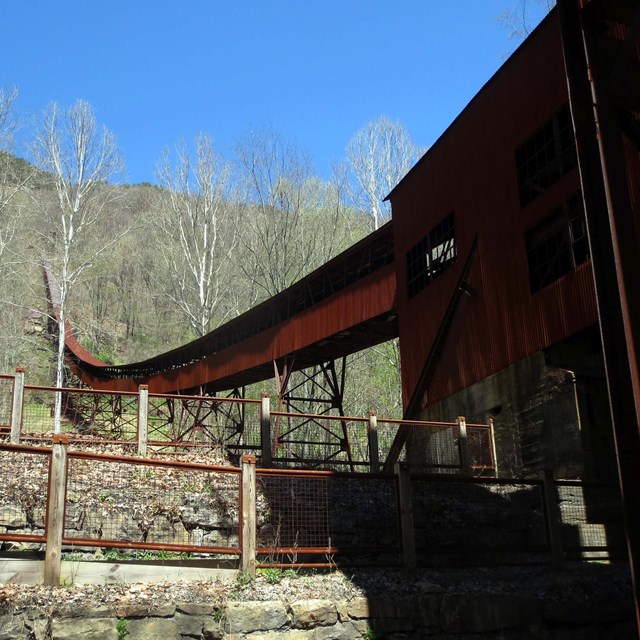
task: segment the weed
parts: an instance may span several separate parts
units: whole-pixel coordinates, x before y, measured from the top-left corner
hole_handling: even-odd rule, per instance
[[[371,627],[367,627],[367,628],[362,634],[362,638],[365,640],[376,640],[376,635],[372,628]]]
[[[116,628],[118,636],[118,640],[124,640],[129,633],[127,629],[127,619],[121,618],[117,620]]]
[[[279,584],[283,578],[292,577],[297,577],[297,573],[292,569],[286,569],[278,568],[272,567],[274,568],[268,568],[258,569],[258,574],[264,578],[269,584]]]
[[[215,622],[219,624],[223,623],[225,619],[225,610],[222,608],[216,608],[213,612],[212,616]]]
[[[236,577],[236,583],[239,588],[244,588],[252,584],[254,580],[253,576],[249,573],[244,571],[239,571]]]
[[[155,551],[151,550],[148,551],[142,550],[120,551],[118,550],[108,550],[103,554],[103,559],[110,562],[116,562],[126,560],[156,560],[160,561],[175,560],[183,560],[193,558],[192,554],[188,552],[177,552],[162,550]]]

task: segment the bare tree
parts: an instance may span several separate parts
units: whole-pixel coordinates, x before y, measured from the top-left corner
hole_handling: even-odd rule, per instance
[[[525,40],[537,23],[536,19],[534,18],[532,6],[537,5],[548,13],[556,4],[555,0],[518,0],[514,6],[507,9],[497,17],[497,21],[505,27],[509,33],[508,38],[518,41]]]
[[[405,126],[383,115],[369,122],[355,133],[347,145],[347,161],[353,181],[352,197],[355,205],[370,216],[372,231],[377,229],[390,218],[390,209],[383,200],[424,152],[413,143]]]
[[[165,152],[158,169],[158,175],[167,192],[156,202],[160,210],[154,220],[162,239],[162,255],[169,272],[167,293],[182,313],[197,336],[202,336],[212,329],[212,320],[220,310],[229,282],[222,275],[236,243],[236,231],[232,208],[228,196],[229,168],[214,150],[212,138],[201,134],[195,141],[195,154],[191,152],[184,142],[177,146],[175,164],[169,151]]]
[[[244,208],[243,231],[241,237],[242,253],[240,267],[242,273],[254,286],[250,301],[274,295],[286,288],[345,246],[351,240],[344,222],[345,209],[338,188],[313,176],[307,157],[272,130],[251,133],[238,144],[235,151],[241,177],[239,198]]]
[[[34,155],[40,167],[52,175],[54,183],[54,198],[49,198],[44,190],[38,193],[40,223],[36,229],[42,239],[41,260],[46,264],[57,284],[59,306],[57,316],[58,346],[56,364],[56,387],[62,387],[64,380],[64,358],[66,339],[67,306],[71,289],[96,258],[103,253],[129,230],[124,224],[114,234],[104,238],[92,237],[92,230],[107,213],[109,204],[118,196],[118,191],[108,182],[124,168],[114,137],[108,129],[98,127],[92,106],[81,100],[68,109],[61,109],[54,103],[48,109],[35,138]],[[54,416],[54,432],[61,432],[61,393],[56,393]]]
[[[14,234],[15,216],[9,210],[9,206],[28,181],[31,173],[27,170],[20,175],[16,170],[19,162],[11,153],[13,146],[13,134],[17,126],[17,119],[14,113],[14,107],[18,92],[16,87],[9,89],[0,89],[0,255],[4,254],[6,248]]]

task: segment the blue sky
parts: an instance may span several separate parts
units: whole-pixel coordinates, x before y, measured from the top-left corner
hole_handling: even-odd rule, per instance
[[[518,0],[394,0],[252,0],[187,0],[182,2],[133,0],[41,2],[6,2],[1,10],[5,26],[0,43],[0,87],[19,86],[18,108],[26,135],[30,122],[53,100],[66,107],[80,97],[92,103],[100,123],[106,125],[116,136],[127,165],[126,182],[155,181],[154,168],[161,151],[183,137],[190,141],[199,131],[211,134],[223,155],[247,130],[271,127],[309,153],[318,175],[328,176],[332,162],[342,159],[350,135],[371,119],[383,114],[406,124],[416,144],[429,147],[517,45],[495,18]]]

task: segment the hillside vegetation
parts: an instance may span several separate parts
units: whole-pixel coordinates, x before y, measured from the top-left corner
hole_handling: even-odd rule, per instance
[[[403,166],[393,167],[399,180],[419,154],[402,126],[381,117],[357,132],[345,153],[346,159],[329,181],[317,178],[306,155],[272,130],[250,133],[226,158],[219,155],[210,136],[202,135],[191,144],[180,143],[157,161],[157,184],[121,184],[123,165],[108,131],[96,127],[86,154],[102,151],[102,155],[75,157],[66,120],[79,113],[93,119],[90,105],[81,102],[65,111],[55,106],[43,117],[43,126],[34,132],[33,151],[11,148],[11,120],[14,95],[0,91],[0,199],[1,336],[0,371],[10,373],[19,365],[27,367],[29,383],[53,384],[57,378],[55,346],[47,337],[55,325],[47,318],[42,265],[48,265],[60,283],[66,283],[65,313],[81,343],[101,360],[116,364],[141,360],[173,348],[206,333],[289,286],[367,234],[390,218],[381,200],[391,187],[388,168],[366,164],[367,156],[380,160],[371,136],[392,137],[403,145]],[[350,357],[345,404],[349,412],[362,415],[372,408],[386,415],[398,415],[400,405],[397,348],[391,343]],[[97,165],[108,154],[108,171]]]

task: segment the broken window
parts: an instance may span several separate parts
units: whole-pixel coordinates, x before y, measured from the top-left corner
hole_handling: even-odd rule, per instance
[[[426,286],[455,262],[457,254],[455,239],[454,214],[450,213],[407,253],[407,267],[408,297],[412,297]]]
[[[522,208],[534,199],[543,191],[576,166],[577,161],[573,131],[569,106],[565,105],[560,111],[555,114],[549,121],[515,152],[520,201]]]
[[[542,289],[590,258],[581,196],[576,195],[552,213],[540,223],[525,233],[525,237],[531,293],[534,293]]]

